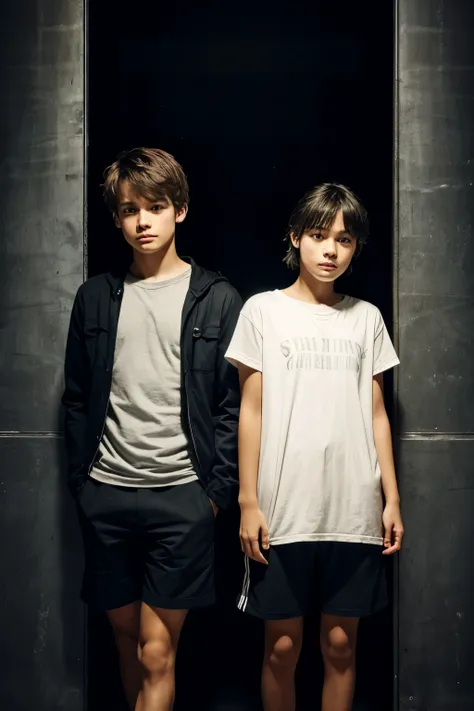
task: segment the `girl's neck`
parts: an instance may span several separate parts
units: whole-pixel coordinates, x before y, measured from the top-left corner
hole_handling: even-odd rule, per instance
[[[298,300],[317,305],[320,304],[332,306],[341,301],[341,296],[335,293],[334,288],[334,282],[325,283],[317,280],[308,273],[301,269],[298,278],[291,286],[284,290],[287,295]]]

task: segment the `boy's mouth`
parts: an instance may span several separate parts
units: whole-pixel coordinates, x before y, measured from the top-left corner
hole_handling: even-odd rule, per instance
[[[151,241],[155,239],[156,237],[155,235],[143,234],[137,237],[137,241]]]

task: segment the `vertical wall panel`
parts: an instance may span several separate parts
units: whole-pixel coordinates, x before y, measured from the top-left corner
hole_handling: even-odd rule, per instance
[[[398,323],[401,366],[398,377],[400,448],[399,470],[407,535],[399,566],[399,708],[408,711],[467,711],[474,707],[474,681],[471,673],[473,616],[472,611],[474,560],[472,553],[474,489],[474,366],[474,272],[474,132],[474,8],[471,0],[398,0],[398,242]]]
[[[0,610],[2,645],[0,672],[0,708],[10,711],[52,710],[77,711],[83,708],[83,663],[84,611],[78,600],[80,552],[73,508],[66,494],[59,412],[64,344],[73,295],[83,278],[84,72],[84,10],[82,0],[15,0],[8,0],[2,6],[0,29],[1,94],[0,131],[1,158],[0,187],[0,556],[1,563]]]

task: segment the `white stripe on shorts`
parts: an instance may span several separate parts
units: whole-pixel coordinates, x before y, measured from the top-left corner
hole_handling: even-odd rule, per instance
[[[250,567],[249,560],[248,556],[245,556],[244,559],[245,572],[244,577],[241,595],[238,604],[238,609],[245,611],[247,604],[248,600],[248,596],[250,585]]]

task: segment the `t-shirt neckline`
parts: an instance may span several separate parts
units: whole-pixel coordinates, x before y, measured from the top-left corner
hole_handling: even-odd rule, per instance
[[[281,290],[276,289],[274,292],[287,302],[295,304],[297,308],[302,308],[316,315],[321,316],[328,317],[337,313],[347,306],[349,299],[348,295],[341,294],[341,299],[335,304],[331,306],[324,304],[313,304],[296,299],[286,294]]]
[[[191,266],[190,268],[179,274],[166,280],[146,281],[137,277],[130,271],[128,272],[125,281],[125,285],[134,286],[148,290],[155,290],[164,288],[178,283],[185,280],[190,279],[191,273]]]

